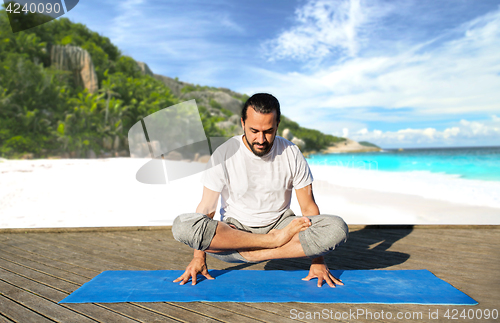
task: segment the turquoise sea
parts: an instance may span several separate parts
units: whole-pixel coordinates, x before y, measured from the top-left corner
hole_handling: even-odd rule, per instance
[[[369,153],[354,153],[322,154],[310,155],[307,160],[310,165],[326,165],[362,169],[396,172],[427,171],[433,173],[442,173],[457,176],[461,178],[491,181],[500,181],[500,146],[496,147],[471,147],[447,148],[405,149],[401,151],[388,149],[381,152]]]

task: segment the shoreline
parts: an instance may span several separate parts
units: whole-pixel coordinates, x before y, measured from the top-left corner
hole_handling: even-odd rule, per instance
[[[343,166],[309,165],[316,180],[326,180],[327,184],[335,185],[347,188],[354,188],[365,189],[377,192],[393,193],[418,196],[432,200],[437,200],[464,205],[493,207],[500,209],[500,181],[488,181],[476,179],[461,178],[459,175],[454,175],[442,173],[435,173],[428,171],[392,171],[358,168],[354,168]]]
[[[111,158],[102,159],[3,160],[0,164],[0,200],[0,228],[47,228],[159,226],[171,225],[176,216],[183,213],[193,212],[200,200],[202,192],[201,173],[173,181],[165,185],[151,185],[139,183],[135,178],[135,173],[148,159]],[[399,224],[420,225],[448,224],[455,225],[500,225],[500,183],[448,178],[450,176],[393,173],[310,165],[315,179],[313,185],[315,197],[322,213],[339,215],[350,225],[384,224],[391,225]],[[301,209],[293,195],[291,207],[298,215]]]
[[[356,141],[346,138],[346,140],[342,142],[338,143],[320,151],[320,154],[344,153],[350,153],[371,152],[379,152],[383,150],[382,148],[376,147],[365,146]]]
[[[313,183],[315,198],[322,213],[338,215],[347,219],[353,219],[352,224],[385,225],[395,224],[400,225],[500,225],[500,208],[486,206],[470,205],[429,198],[417,195],[378,191],[362,188],[333,185],[324,181],[318,181],[315,187]]]

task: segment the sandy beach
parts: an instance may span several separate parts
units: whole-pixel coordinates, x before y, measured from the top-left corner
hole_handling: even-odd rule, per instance
[[[78,227],[123,226],[144,226],[171,225],[174,218],[179,214],[194,211],[201,198],[202,188],[199,173],[161,185],[142,184],[135,179],[136,172],[148,160],[125,158],[106,159],[15,160],[0,160],[0,228]],[[314,187],[315,197],[322,213],[336,214],[343,217],[348,224],[500,224],[500,182],[471,180],[462,179],[447,175],[418,172],[402,173],[313,165],[311,169],[315,178]],[[300,208],[294,196],[290,208],[300,215]]]
[[[353,140],[348,138],[345,138],[346,140],[338,143],[327,148],[322,151],[322,153],[327,153],[325,154],[334,153],[345,153],[366,152],[377,152],[382,150],[381,148],[375,147],[371,147],[362,145],[356,141]]]

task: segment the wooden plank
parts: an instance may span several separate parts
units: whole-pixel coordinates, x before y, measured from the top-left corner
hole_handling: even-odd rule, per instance
[[[266,302],[268,303],[240,303],[245,306],[245,312],[249,309],[259,310],[264,313],[274,314],[284,318],[290,319],[290,312],[288,308],[284,307],[282,303],[272,303]],[[307,322],[307,320],[297,318],[294,322]],[[332,320],[332,322],[340,322],[336,320]],[[226,303],[223,304],[226,306]]]
[[[62,270],[56,267],[33,261],[27,258],[20,257],[7,253],[2,250],[0,253],[0,264],[5,265],[9,262],[20,266],[36,270],[37,271],[72,283],[80,285],[88,281],[88,277],[86,277],[64,270]]]
[[[27,291],[23,289],[0,280],[0,290],[12,300],[37,313],[50,319],[55,321],[72,322],[94,322],[87,317],[73,311],[69,309],[54,303],[33,293]]]
[[[375,260],[378,265],[374,268],[382,268],[387,266],[391,267],[395,265],[393,261],[392,265],[390,258],[397,254],[392,251],[399,251],[407,255],[421,253],[428,255],[432,255],[431,260],[440,259],[445,267],[448,261],[452,261],[456,256],[448,251],[431,251],[427,248],[418,246],[408,245],[403,248],[398,247],[396,250],[396,247],[386,251],[368,250],[356,250],[356,256],[345,255],[347,256],[351,262],[351,266],[355,264],[360,269],[374,262]],[[495,258],[488,254],[484,254],[483,256],[472,255],[468,253],[461,253],[462,257],[468,259],[466,266],[476,266],[480,264],[485,265],[489,263],[493,266],[498,262]],[[327,257],[327,262],[328,264],[329,257]]]
[[[294,263],[295,262],[291,262],[286,265],[292,265],[292,268],[299,268],[304,269],[305,266],[309,267],[309,264],[299,263],[300,262]],[[188,257],[189,258],[185,259],[186,265],[188,264],[191,259],[191,252],[188,248]],[[131,236],[138,236],[133,233],[135,232],[126,232],[122,234],[130,237]],[[117,232],[113,232],[113,235],[116,236],[121,234],[123,233]],[[363,257],[359,257],[360,260],[367,260]],[[146,245],[142,247],[150,246],[146,244]],[[142,244],[144,244],[144,241],[141,241]],[[343,246],[342,246],[341,249],[345,247]],[[333,252],[336,253],[337,251]],[[139,246],[138,246],[139,248],[141,247]],[[388,263],[391,264],[393,263]]]
[[[0,269],[0,277],[5,281],[12,285],[37,295],[51,301],[55,304],[70,294],[68,293],[62,292],[37,282],[7,271]],[[73,306],[73,304],[62,304],[61,306],[69,308],[76,312],[82,313],[96,320],[103,320],[106,322],[137,322],[124,316],[94,304],[78,304],[79,306]]]
[[[23,259],[29,259],[36,262],[43,264],[49,267],[54,267],[84,277],[93,277],[100,272],[98,271],[85,268],[64,262],[54,258],[45,256],[38,253],[31,252],[18,248],[0,243],[0,249],[2,253],[7,253],[16,257],[20,262],[22,258]]]
[[[143,246],[152,247],[156,249],[164,249],[163,246],[167,246],[174,251],[178,251],[181,249],[189,250],[190,248],[179,242],[174,239],[170,229],[167,231],[156,231],[151,234],[146,236],[140,232],[126,231],[128,232],[121,232],[101,233],[99,234],[103,236],[110,237],[114,242],[119,243],[131,243],[136,244],[140,248]]]
[[[340,303],[330,304],[298,303],[291,302],[289,303],[243,303],[248,306],[258,308],[264,311],[274,312],[286,317],[294,321],[311,322],[327,321],[330,322],[358,322],[355,318],[352,317],[352,313],[356,313],[357,309],[371,310],[380,312],[379,305],[367,304],[344,304]],[[378,320],[374,318],[368,321],[371,322],[387,322],[384,320]]]
[[[237,311],[229,310],[223,307],[219,306],[219,303],[192,302],[185,302],[181,303],[177,302],[173,302],[174,305],[183,308],[187,309],[194,312],[201,313],[208,316],[213,317],[225,322],[251,323],[252,322],[265,322],[258,319],[251,315],[247,312],[243,310]],[[272,320],[267,321],[272,323]]]
[[[400,242],[394,248],[401,249],[403,248],[407,251],[416,252],[424,254],[435,254],[440,256],[443,255],[450,254],[450,250],[452,250],[452,246],[458,244],[460,242],[456,242],[449,247],[445,246],[441,244],[428,245],[415,243],[405,242]],[[467,257],[468,260],[473,260],[480,259],[483,261],[490,261],[493,263],[497,263],[499,259],[486,259],[486,255],[496,254],[498,248],[486,248],[479,246],[475,246],[467,250],[454,250],[453,254],[454,253],[459,253]]]
[[[183,322],[220,322],[224,322],[213,317],[210,317],[203,313],[194,312],[181,307],[177,306],[172,303],[133,303],[136,305],[143,308],[160,313],[175,320]]]
[[[0,269],[0,277],[8,282],[29,290],[55,302],[56,303],[63,299],[79,286],[74,287],[69,290],[64,291],[64,281],[54,280],[52,276],[37,276],[38,281],[34,280],[32,281],[28,280],[34,276],[26,267],[24,270],[19,270],[15,273],[10,272]],[[106,322],[131,322],[130,319],[122,315],[115,314],[114,312],[118,312],[135,319],[139,320],[143,317],[147,317],[151,319],[150,321],[161,320],[161,317],[153,313],[147,313],[143,310],[138,311],[136,307],[130,304],[119,304],[120,311],[116,311],[116,306],[106,306],[90,304],[61,304],[63,306],[84,314],[95,319],[101,318]],[[20,276],[21,271],[25,276]],[[55,285],[54,287],[50,287],[50,284]]]
[[[399,243],[392,249],[400,250],[412,255],[413,259],[417,259],[418,254],[428,256],[422,259],[429,259],[428,255],[431,255],[430,259],[433,260],[439,259],[444,264],[455,259],[456,254],[460,254],[462,259],[467,259],[466,264],[475,265],[491,266],[495,267],[500,265],[500,260],[497,254],[497,250],[485,250],[480,247],[476,248],[477,252],[467,251],[460,251],[454,250],[451,252],[450,248],[443,248],[441,244],[434,244],[430,246],[419,244]]]
[[[136,305],[132,303],[110,303],[101,305],[118,312],[142,322],[180,322],[168,316],[167,316]]]
[[[305,322],[314,322],[336,320],[343,322],[397,322],[427,322],[428,316],[428,311],[429,307],[424,305],[415,305],[407,304],[400,306],[393,304],[388,305],[382,304],[335,304],[293,303],[285,303],[281,306],[293,317],[299,317],[299,312]],[[416,320],[408,319],[397,319],[397,312],[414,312],[419,314]],[[392,319],[386,318],[389,312]],[[386,313],[383,319],[381,313]]]
[[[442,249],[458,252],[466,251],[473,252],[477,249],[488,251],[494,250],[500,246],[497,240],[499,239],[492,236],[486,238],[488,231],[484,230],[480,230],[481,233],[485,234],[481,239],[475,238],[474,234],[469,233],[469,237],[460,238],[450,233],[453,232],[445,232],[437,231],[437,237],[428,234],[429,232],[424,231],[407,239],[402,240],[400,244],[412,244],[432,247],[437,245]],[[497,237],[500,233],[499,231],[496,235]]]
[[[42,283],[47,286],[62,291],[68,292],[72,292],[78,288],[81,285],[76,283],[66,281],[52,275],[45,273],[39,272],[29,268],[21,266],[10,262],[4,261],[0,263],[0,269],[11,272],[35,281]]]
[[[51,268],[39,263],[23,260],[22,263],[10,260],[5,257],[0,257],[0,266],[11,271],[15,268],[21,273],[25,272],[26,270],[51,277],[58,281],[63,281],[68,283],[74,286],[80,286],[84,283],[90,279],[83,277],[74,275],[70,273],[64,271]]]
[[[243,315],[258,321],[270,323],[278,323],[297,322],[295,321],[289,318],[289,316],[284,316],[277,313],[263,310],[255,307],[249,306],[243,303],[223,302],[218,302],[216,303],[210,303],[210,305],[236,313],[243,313]]]
[[[477,242],[472,241],[474,236],[469,234],[470,238],[460,238],[445,232],[438,232],[441,238],[435,238],[427,234],[427,236],[418,235],[418,240],[416,235],[397,242],[403,244],[411,244],[431,247],[436,246],[441,249],[452,250],[459,252],[473,252],[477,249],[488,251],[494,250],[496,248],[500,245],[493,237],[487,240],[490,243],[485,243],[485,239]],[[485,233],[488,231],[480,231]]]
[[[164,269],[172,264],[167,259],[178,258],[182,255],[171,253],[170,256],[168,250],[163,250],[160,254],[155,257],[150,255],[155,255],[155,250],[150,250],[136,251],[137,245],[130,242],[127,244],[118,244],[114,241],[107,240],[107,237],[100,236],[90,239],[86,239],[82,236],[77,236],[73,235],[65,237],[64,242],[77,246],[82,245],[96,253],[110,254],[113,255],[118,254],[129,262],[133,261],[146,269],[156,270]]]
[[[117,227],[64,227],[32,228],[0,228],[0,234],[38,234],[51,233],[49,234],[58,233],[88,233],[90,234],[98,232],[130,231],[148,232],[152,232],[164,230],[169,230],[172,226],[121,226]]]
[[[20,244],[10,244],[10,246],[49,257],[58,261],[64,261],[69,264],[98,272],[105,270],[137,270],[138,268],[134,266],[130,266],[122,264],[119,264],[102,259],[99,262],[91,261],[89,255],[85,253],[75,251],[68,248],[62,248],[59,246],[53,246],[44,241],[38,241],[35,239],[29,239],[30,243],[25,242],[26,237],[19,234],[20,238],[15,240],[21,240]]]
[[[359,269],[363,268],[412,269],[425,268],[481,302],[474,309],[496,308],[500,300],[499,278],[497,274],[500,269],[498,253],[499,242],[497,229],[437,229],[427,230],[413,229],[408,233],[407,229],[362,229],[352,232],[348,242],[325,258],[330,269]],[[193,256],[191,250],[173,240],[170,230],[146,232],[135,231],[89,232],[62,234],[17,234],[1,235],[0,251],[6,245],[0,267],[8,266],[11,274],[25,275],[24,279],[37,280],[41,288],[53,288],[60,293],[76,285],[64,286],[66,282],[57,277],[65,272],[88,278],[92,274],[103,270],[120,268],[136,269],[139,262],[142,270],[158,263],[164,269],[184,269]],[[95,305],[106,311],[120,313],[135,320],[148,322],[157,320],[178,321],[200,321],[200,317],[210,321],[265,321],[266,315],[271,320],[290,319],[290,310],[294,308],[306,311],[317,311],[333,305],[293,303],[276,304],[270,303],[146,303],[136,304],[121,303]],[[232,265],[208,257],[209,268],[241,270],[250,269],[308,269],[310,261],[301,259],[287,260],[275,260],[254,265]],[[444,308],[435,306],[363,304],[363,308],[373,311],[402,311]],[[91,316],[85,307],[93,304],[76,304],[70,309]],[[351,304],[334,304],[334,310],[347,310],[359,307]],[[40,271],[54,271],[57,275],[48,272],[44,276]],[[121,256],[108,259],[109,254]],[[123,258],[138,262],[126,262]],[[20,288],[25,288],[24,284],[18,283]],[[19,249],[19,257],[14,256]],[[442,318],[436,322],[445,322]],[[100,314],[93,314],[95,319]],[[453,307],[460,309],[469,307]]]
[[[341,257],[348,257],[350,261],[355,260],[355,263],[361,265],[358,267],[366,267],[365,265],[370,263],[374,257],[380,265],[379,267],[383,267],[381,265],[391,261],[391,255],[393,251],[404,251],[409,255],[408,251],[412,251],[409,253],[415,254],[415,252],[429,254],[430,250],[427,246],[402,245],[398,245],[390,250],[381,250],[383,251],[368,249],[347,248],[339,250],[341,253],[334,254],[334,258]],[[452,257],[449,250],[440,250],[438,247],[438,251],[433,250],[432,254],[441,257]],[[479,256],[465,253],[471,263],[474,260],[484,263],[486,261]],[[487,257],[491,260],[486,260],[487,261],[496,262],[495,257],[491,258]],[[355,256],[350,254],[355,252]],[[440,245],[435,245],[433,246],[437,247]]]
[[[154,254],[154,249],[153,250],[149,249],[150,244],[146,245],[142,245],[145,242],[138,238],[134,238],[137,240],[141,240],[141,245],[138,244],[135,249],[139,248],[146,249],[150,254]],[[309,267],[309,264],[299,263],[295,263],[291,262],[286,265],[292,265],[292,269],[299,268],[304,269]],[[191,259],[191,254],[192,254],[190,249],[187,249],[187,258],[184,259],[185,265],[187,265]],[[129,231],[124,233],[126,235],[130,237],[137,236],[137,235],[132,232]],[[121,233],[119,232],[112,232],[113,236],[118,237]],[[124,237],[122,237],[122,241],[118,243],[123,243],[123,244],[127,243],[126,238],[123,241]],[[162,251],[163,255],[167,254],[167,251]],[[151,247],[153,248],[157,247],[157,245],[155,245]],[[359,258],[365,260],[364,256]],[[117,243],[116,240],[113,240],[113,243]],[[285,269],[281,267],[280,267],[279,269]],[[217,262],[219,264],[223,264],[218,262]],[[210,257],[207,258],[211,259]]]
[[[61,306],[70,309],[75,312],[80,313],[93,319],[99,322],[120,322],[127,323],[142,322],[141,320],[130,316],[123,312],[118,312],[111,309],[104,305],[98,304],[85,303],[81,304],[61,304]]]
[[[99,247],[87,246],[85,240],[78,242],[70,242],[71,238],[65,234],[58,234],[60,235],[59,239],[52,237],[37,237],[38,240],[42,242],[46,242],[58,245],[58,248],[64,248],[79,252],[84,255],[91,261],[104,261],[127,265],[131,267],[135,267],[135,270],[146,269],[151,270],[160,269],[161,267],[155,264],[152,264],[123,256],[119,252],[119,250],[115,250],[115,253],[109,251]]]
[[[118,227],[72,227],[38,228],[0,228],[0,235],[9,234],[30,234],[53,233],[91,233],[89,234],[100,232],[146,232],[148,235],[153,234],[158,231],[167,231],[171,230],[171,226],[122,226]],[[400,230],[410,228],[414,230],[425,230],[429,231],[436,230],[498,230],[498,225],[447,225],[434,224],[430,225],[348,225],[350,231],[356,231],[364,229],[393,231],[391,230]]]
[[[500,269],[498,265],[493,262],[488,264],[487,261],[483,262],[479,260],[469,261],[461,263],[457,266],[449,266],[454,262],[456,255],[441,255],[433,254],[429,256],[434,260],[432,265],[434,269],[448,274],[455,275],[458,277],[463,276],[465,272],[472,279],[481,279],[481,276],[484,277],[491,273]],[[411,264],[414,269],[425,268],[429,267],[429,260],[422,258],[413,258]],[[467,255],[461,255],[461,259],[466,259]]]
[[[60,290],[43,284],[34,280],[28,278],[24,276],[1,269],[0,270],[0,276],[2,280],[10,284],[29,291],[52,301],[56,303],[64,298],[69,295],[69,292],[64,292]]]
[[[492,286],[499,286],[496,272],[495,268],[498,268],[497,262],[499,258],[497,252],[486,253],[486,257],[492,261],[485,261],[483,265],[476,263],[476,261],[471,261],[470,252],[462,252],[453,246],[464,241],[454,236],[452,231],[441,233],[447,235],[448,238],[441,240],[445,242],[454,241],[456,242],[443,247],[443,242],[434,243],[429,238],[423,239],[419,236],[419,232],[415,232],[411,238],[414,244],[408,243],[410,239],[405,238],[403,242],[397,244],[397,249],[410,253],[413,256],[402,267],[409,269],[425,268],[469,295],[481,303],[476,308],[482,309],[491,308],[497,306],[500,296],[499,294],[500,288]],[[470,236],[482,235],[483,236],[489,236],[487,231],[482,230],[469,232]],[[439,254],[434,250],[443,250],[443,254]],[[485,290],[489,295],[485,297]],[[479,245],[478,249],[484,248]],[[425,244],[420,242],[425,240]],[[436,247],[436,249],[431,249],[431,247]]]
[[[180,258],[192,258],[192,249],[176,241],[171,236],[171,241],[159,241],[156,239],[147,239],[148,237],[142,238],[136,235],[120,235],[119,232],[114,232],[110,233],[99,233],[100,236],[108,240],[112,243],[111,250],[116,246],[124,249],[126,253],[134,256],[145,257],[145,258],[156,262],[160,261],[163,262],[167,259],[171,259],[173,257]],[[185,257],[183,257],[184,253],[181,251],[185,251]],[[106,244],[104,247],[108,247]]]
[[[184,245],[176,241],[173,237],[172,231],[170,226],[170,228],[162,230],[155,231],[150,233],[146,235],[138,231],[118,231],[109,233],[115,236],[119,236],[128,238],[137,239],[144,241],[155,242],[169,242],[177,244],[180,246]]]
[[[28,322],[38,322],[42,323],[49,322],[54,322],[34,311],[15,302],[9,298],[5,297],[3,291],[0,295],[0,313],[12,321],[21,323]]]
[[[0,323],[10,323],[15,322],[2,315],[1,311],[0,310]],[[0,303],[1,305],[1,300]]]
[[[121,310],[126,312],[130,314],[134,314],[130,312],[136,312],[138,311],[138,310],[142,312],[140,314],[148,313],[148,315],[146,316],[153,317],[156,319],[160,318],[160,321],[162,321],[166,318],[158,314],[156,314],[150,311],[149,312],[144,309],[135,306],[134,311],[132,311],[132,307],[123,307],[123,305],[107,304],[105,305],[109,308],[116,308],[117,306],[121,306]],[[74,308],[78,308],[80,309],[86,305],[71,305],[73,309]]]

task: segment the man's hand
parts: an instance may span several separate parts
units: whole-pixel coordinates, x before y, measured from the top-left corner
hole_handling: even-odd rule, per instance
[[[311,265],[310,270],[308,276],[302,279],[303,280],[308,281],[314,278],[318,279],[317,287],[321,287],[324,280],[331,287],[335,287],[335,285],[344,285],[340,279],[338,279],[331,274],[327,266],[324,262],[323,257],[319,257],[314,259]]]
[[[206,256],[204,257],[194,256],[192,260],[185,270],[184,274],[172,282],[177,282],[181,281],[180,285],[183,285],[188,282],[191,277],[192,280],[192,285],[195,285],[197,281],[197,274],[200,273],[208,279],[214,279],[208,272],[208,268],[206,264]]]

